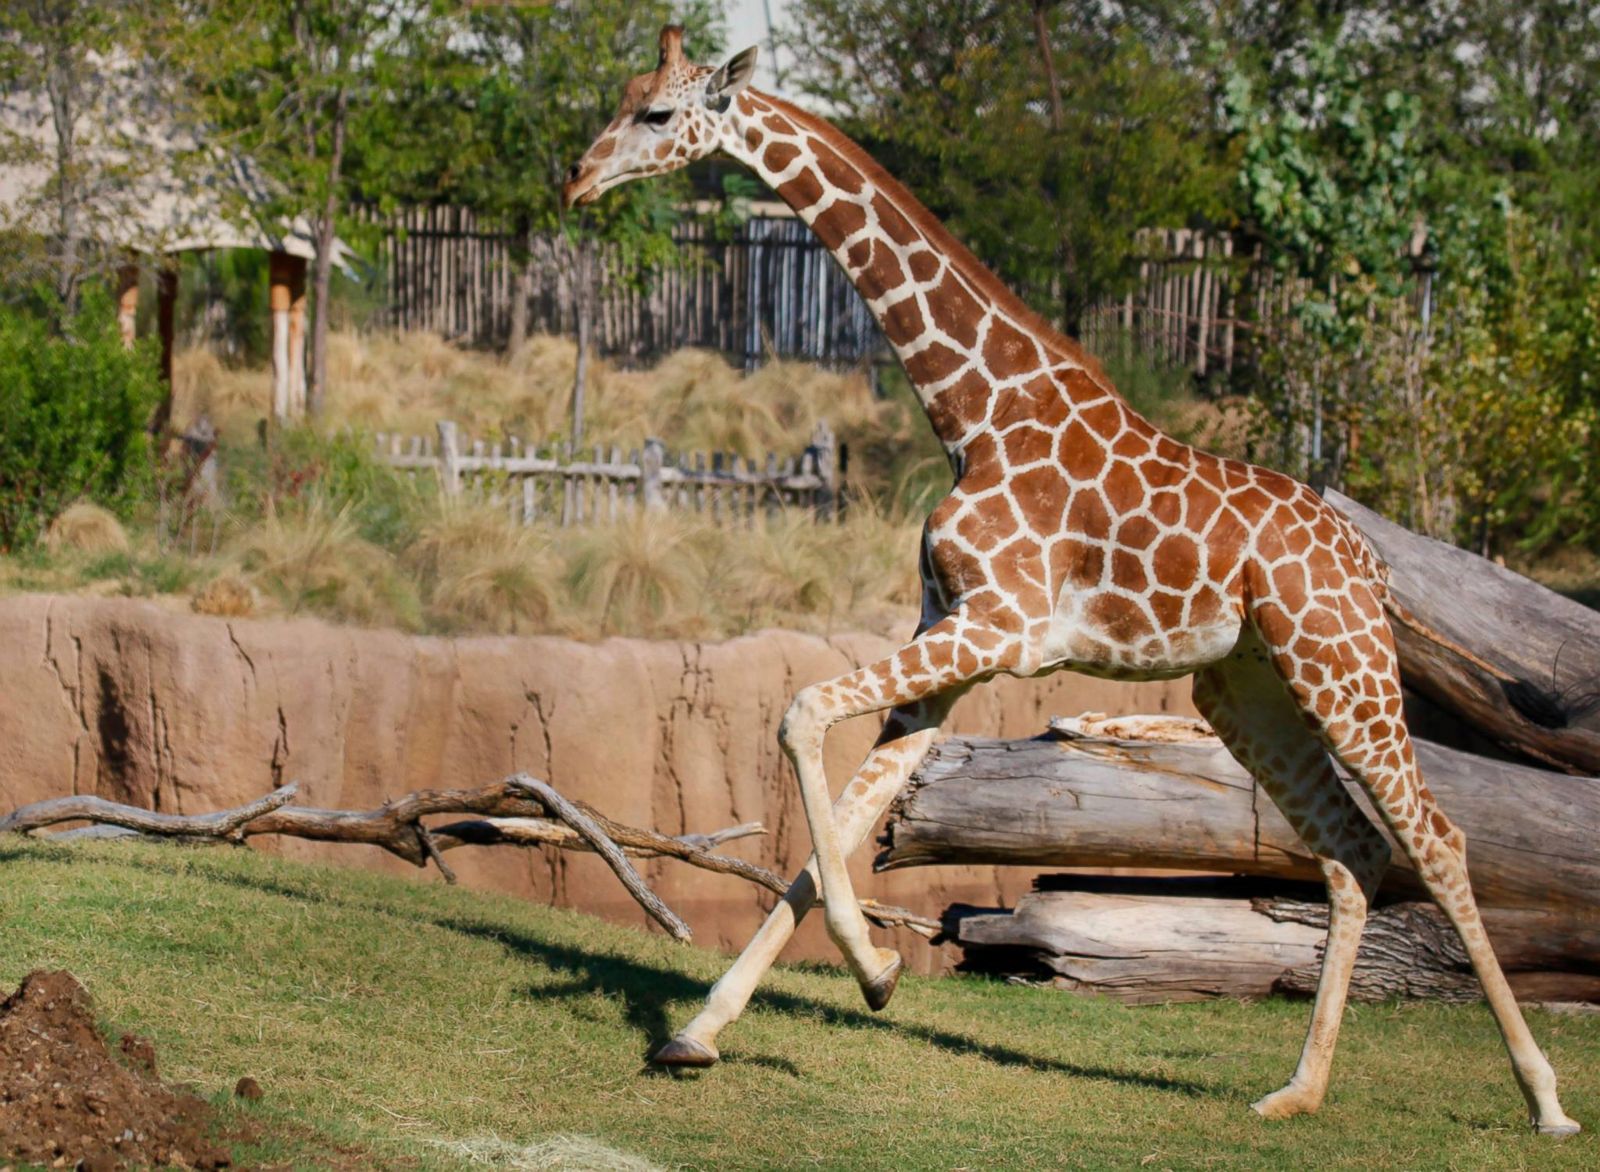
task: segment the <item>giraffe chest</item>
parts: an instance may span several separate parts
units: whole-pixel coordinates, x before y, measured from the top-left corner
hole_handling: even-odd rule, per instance
[[[1177,606],[1150,597],[1106,589],[1088,590],[1070,583],[1063,585],[1038,651],[1042,670],[1068,669],[1091,675],[1120,679],[1163,679],[1181,677],[1227,657],[1241,636],[1242,618],[1236,610],[1215,605],[1200,595]],[[1161,615],[1169,607],[1178,614]]]

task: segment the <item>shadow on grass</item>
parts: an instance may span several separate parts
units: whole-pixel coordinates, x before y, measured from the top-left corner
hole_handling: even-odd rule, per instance
[[[525,959],[535,961],[553,971],[572,974],[574,979],[561,986],[525,990],[530,997],[585,996],[598,992],[622,1001],[627,1022],[645,1036],[643,1058],[651,1074],[669,1074],[649,1063],[649,1056],[673,1035],[666,1016],[666,1005],[683,1000],[703,1000],[710,987],[708,983],[675,971],[614,954],[600,953],[551,942],[528,934],[461,919],[435,919],[435,926],[476,938],[492,940]],[[1195,1082],[1110,1068],[1064,1062],[928,1026],[886,1018],[796,994],[768,989],[757,991],[752,1003],[768,1010],[848,1028],[876,1030],[908,1037],[949,1053],[977,1055],[997,1065],[1021,1067],[1176,1092],[1199,1098],[1218,1094],[1214,1087]],[[799,1070],[784,1057],[749,1055],[730,1061],[776,1068],[798,1076]]]
[[[634,960],[629,957],[562,944],[505,925],[457,916],[440,916],[425,907],[409,911],[436,928],[500,945],[515,955],[570,978],[564,984],[524,988],[529,999],[576,998],[601,993],[622,1003],[626,1022],[644,1036],[641,1058],[649,1075],[666,1076],[670,1073],[649,1063],[649,1056],[672,1036],[666,1008],[673,1003],[702,1001],[710,990],[709,983],[676,970]],[[1225,1092],[1195,1081],[1060,1061],[933,1027],[883,1017],[800,995],[768,989],[757,991],[752,1003],[770,1011],[820,1021],[828,1025],[902,1035],[948,1053],[976,1055],[997,1065],[1027,1068],[1184,1094],[1190,1097],[1215,1097]],[[130,855],[116,863],[166,874],[185,872],[188,876],[309,904],[323,904],[393,916],[407,912],[386,901],[312,888],[289,879],[238,874],[194,864],[192,855],[180,865],[157,858]],[[798,1067],[779,1055],[738,1055],[725,1060],[732,1065],[759,1065],[799,1076]],[[75,860],[72,848],[64,843],[46,852],[25,848],[29,860],[69,864]],[[24,857],[23,849],[0,846],[0,865]]]

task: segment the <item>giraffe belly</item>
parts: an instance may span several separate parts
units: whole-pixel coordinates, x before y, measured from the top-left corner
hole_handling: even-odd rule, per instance
[[[1065,669],[1104,678],[1138,680],[1155,680],[1182,677],[1227,657],[1240,640],[1242,621],[1236,613],[1226,613],[1199,624],[1174,630],[1157,630],[1151,622],[1139,622],[1136,614],[1111,623],[1092,621],[1080,599],[1063,593],[1041,649],[1041,672]]]

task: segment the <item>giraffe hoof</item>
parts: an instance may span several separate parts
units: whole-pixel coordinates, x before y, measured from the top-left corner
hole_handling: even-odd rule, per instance
[[[1321,1104],[1319,1099],[1291,1084],[1254,1102],[1251,1106],[1253,1111],[1267,1119],[1280,1119],[1317,1112]]]
[[[1582,1129],[1580,1124],[1568,1118],[1564,1118],[1548,1123],[1542,1122],[1536,1123],[1537,1134],[1555,1137],[1565,1137],[1579,1134]]]
[[[902,959],[898,953],[890,950],[883,950],[891,958],[886,968],[876,977],[862,985],[862,990],[869,1008],[875,1012],[883,1010],[892,998],[902,971]]]
[[[655,1065],[697,1068],[711,1067],[719,1060],[719,1053],[714,1047],[707,1045],[685,1035],[678,1035],[670,1040],[651,1056],[651,1060]]]

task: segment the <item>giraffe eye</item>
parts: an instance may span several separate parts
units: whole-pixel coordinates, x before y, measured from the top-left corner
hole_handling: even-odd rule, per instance
[[[642,121],[652,126],[660,127],[666,125],[672,118],[674,111],[669,108],[664,109],[653,109],[645,112],[642,116]]]

